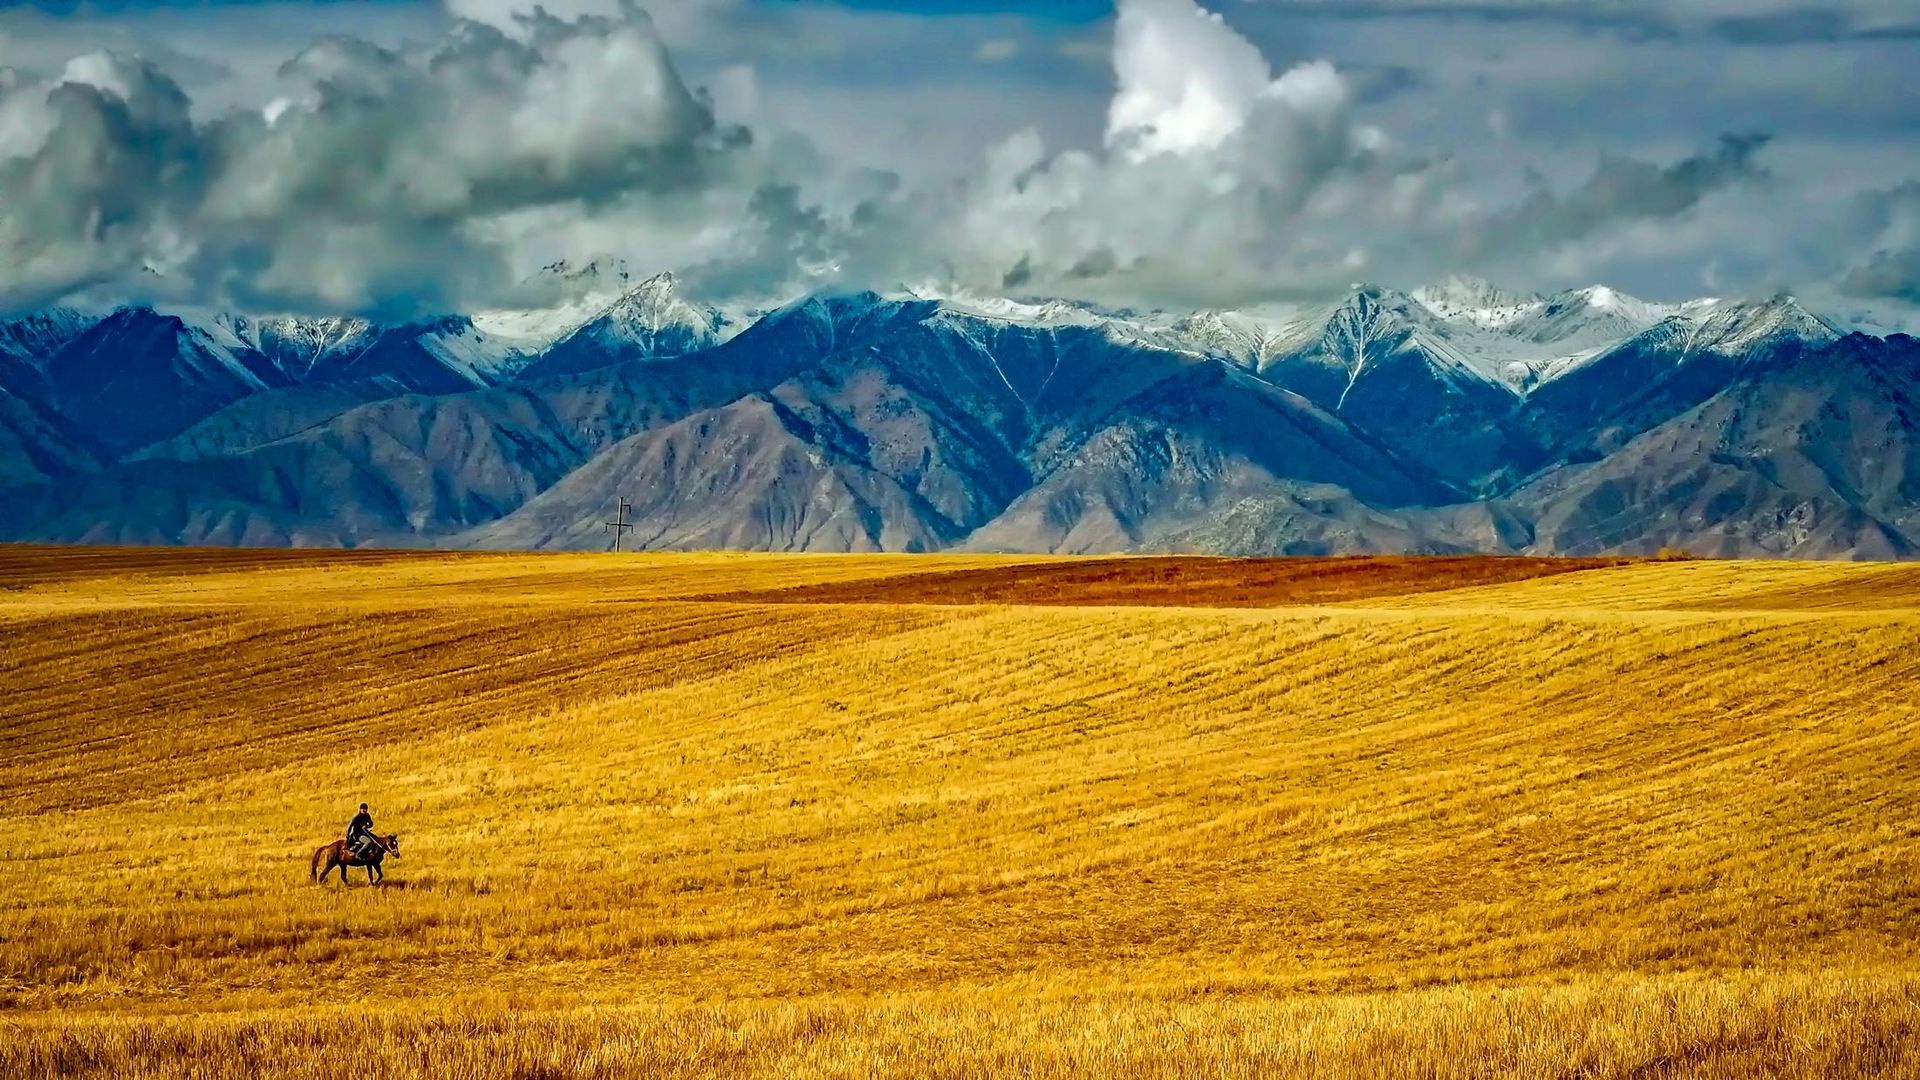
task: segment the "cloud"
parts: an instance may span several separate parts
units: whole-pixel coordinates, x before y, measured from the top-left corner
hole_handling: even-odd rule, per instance
[[[150,67],[97,53],[77,57],[51,82],[13,82],[0,96],[0,298],[21,307],[47,302],[79,287],[108,279],[147,252],[164,250],[176,242],[175,218],[195,206],[204,192],[209,146],[189,116],[189,101],[179,87]]]
[[[1406,174],[1381,154],[1385,137],[1355,120],[1352,90],[1329,64],[1309,61],[1276,76],[1259,50],[1220,19],[1188,0],[1122,0],[1111,57],[1116,81],[1102,146],[1051,153],[1037,132],[1023,131],[995,146],[979,174],[965,182],[957,196],[914,208],[916,218],[945,205],[930,234],[881,248],[927,252],[945,266],[894,266],[903,277],[949,275],[957,288],[1017,287],[1131,302],[1231,297],[1310,279],[1319,284],[1351,273],[1350,251],[1293,227],[1338,203],[1362,217],[1393,210],[1392,190]]]
[[[1001,16],[963,21],[794,7],[734,39],[738,0],[687,0],[640,9],[625,0],[448,0],[457,16],[422,45],[335,38],[312,42],[244,97],[223,88],[220,112],[170,70],[113,51],[0,76],[0,306],[23,307],[74,294],[394,316],[517,302],[525,273],[552,261],[612,254],[641,270],[674,269],[715,300],[780,301],[808,288],[913,287],[1051,294],[1146,306],[1221,306],[1331,295],[1362,279],[1402,286],[1461,270],[1544,288],[1625,274],[1623,287],[1694,288],[1708,267],[1717,282],[1795,284],[1820,274],[1860,295],[1907,296],[1917,242],[1895,213],[1823,231],[1823,214],[1903,160],[1894,155],[1818,205],[1808,192],[1838,174],[1800,142],[1712,134],[1736,120],[1731,104],[1655,141],[1616,129],[1613,146],[1587,134],[1611,117],[1580,108],[1608,84],[1621,43],[1563,53],[1547,39],[1565,29],[1527,22],[1510,52],[1428,63],[1415,44],[1356,36],[1272,37],[1263,49],[1238,26],[1261,8],[1235,8],[1233,23],[1192,0],[1119,0],[1113,22],[1048,38]],[[1611,92],[1620,113],[1672,115],[1642,104],[1711,83],[1766,89],[1768,63],[1658,81]],[[1102,43],[1110,81],[1059,59],[1061,42]],[[1424,24],[1444,54],[1473,27]],[[1363,62],[1336,64],[1311,50],[1345,41]],[[1795,219],[1784,229],[1752,229],[1791,201]],[[910,78],[893,58],[935,39],[946,49],[918,51]],[[1505,98],[1486,91],[1476,71],[1520,87]],[[775,24],[796,40],[786,52],[765,40]],[[1653,47],[1667,70],[1676,44]]]
[[[1617,225],[1674,218],[1695,208],[1708,196],[1731,185],[1761,179],[1765,175],[1754,159],[1770,140],[1765,134],[1725,135],[1711,152],[1690,156],[1665,167],[1618,156],[1604,156],[1589,179],[1573,191],[1560,196],[1540,186],[1521,205],[1474,222],[1462,242],[1462,258],[1474,262],[1507,254],[1551,251]]]
[[[1920,305],[1920,248],[1909,248],[1904,250],[1875,252],[1866,262],[1850,271],[1843,281],[1843,290],[1850,295],[1871,299],[1895,299]]]
[[[1266,91],[1275,84],[1264,55],[1249,41],[1225,25],[1224,18],[1187,0],[1131,0],[1120,5],[1112,60],[1119,87],[1109,111],[1108,144],[1124,143],[1126,153],[1136,160],[1158,154],[1210,150],[1241,130]]]
[[[1571,272],[1586,249],[1636,251],[1640,225],[1682,219],[1722,192],[1761,179],[1762,136],[1728,136],[1710,149],[1664,165],[1606,154],[1587,176],[1556,188],[1542,178],[1514,202],[1487,201],[1455,160],[1408,152],[1361,118],[1355,84],[1326,60],[1307,60],[1276,74],[1261,50],[1222,19],[1189,0],[1121,0],[1111,58],[1116,82],[1100,147],[1052,151],[1035,131],[1023,131],[992,148],[979,172],[946,194],[869,218],[884,224],[843,247],[836,262],[882,284],[890,277],[923,287],[1081,296],[1121,304],[1220,306],[1331,295],[1362,279],[1407,285],[1460,269],[1524,280]]]
[[[1920,306],[1920,182],[1911,182],[1892,189],[1868,193],[1857,200],[1856,219],[1867,239],[1863,245],[1869,253],[1845,273],[1840,289],[1847,295],[1864,299],[1890,299]]]
[[[92,20],[62,19],[28,6],[0,10],[0,68],[12,68],[24,82],[56,76],[71,58],[98,52],[110,52],[122,55],[139,55],[185,86],[202,86],[231,76],[229,65],[198,50],[184,51],[165,42],[141,37],[124,27]]]
[[[1583,174],[1561,167],[1558,180],[1536,177],[1514,197],[1499,199],[1485,183],[1487,162],[1412,151],[1362,119],[1361,90],[1352,78],[1324,60],[1306,60],[1276,75],[1262,51],[1218,16],[1188,0],[1121,0],[1112,51],[1116,85],[1102,147],[1053,153],[1030,132],[1001,143],[966,190],[944,234],[915,246],[947,254],[957,287],[1078,295],[1117,303],[1218,306],[1331,295],[1362,279],[1407,286],[1459,270],[1540,285],[1623,267],[1667,286],[1674,277],[1657,267],[1662,256],[1700,254],[1666,246],[1675,234],[1691,243],[1728,242],[1725,229],[1681,228],[1736,192],[1764,189],[1767,135],[1724,135],[1708,148],[1661,163],[1606,152]]]
[[[424,312],[483,299],[513,277],[512,256],[553,210],[574,218],[613,217],[681,222],[679,242],[664,245],[664,255],[694,259],[711,223],[751,204],[764,178],[750,133],[718,122],[708,101],[683,82],[647,16],[625,2],[611,14],[563,19],[543,12],[514,16],[511,29],[462,20],[432,49],[409,55],[345,37],[319,41],[281,68],[281,95],[265,106],[195,123],[181,88],[150,66],[100,53],[76,59],[56,78],[15,86],[0,101],[0,303],[26,305],[144,266],[156,271],[133,285],[257,308],[382,311],[398,306]]]

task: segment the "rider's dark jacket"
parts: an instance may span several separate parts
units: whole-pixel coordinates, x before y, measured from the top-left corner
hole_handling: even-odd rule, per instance
[[[372,835],[373,827],[373,820],[369,812],[361,811],[354,816],[349,825],[347,832],[347,839],[350,845],[362,837]]]

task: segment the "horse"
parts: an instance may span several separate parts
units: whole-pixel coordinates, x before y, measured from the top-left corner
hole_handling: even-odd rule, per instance
[[[379,883],[385,877],[381,865],[383,858],[388,855],[398,859],[400,855],[397,842],[397,834],[373,836],[374,843],[369,853],[365,855],[348,851],[346,840],[337,840],[321,847],[313,855],[310,868],[310,879],[321,883],[336,866],[340,869],[340,880],[343,885],[347,884],[347,868],[354,866],[363,866],[367,868],[370,885]],[[324,856],[325,868],[320,868]]]

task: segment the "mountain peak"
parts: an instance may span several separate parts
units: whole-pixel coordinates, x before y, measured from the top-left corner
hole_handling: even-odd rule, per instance
[[[1438,282],[1420,287],[1411,294],[1415,300],[1441,316],[1472,311],[1505,309],[1537,301],[1537,296],[1506,291],[1481,278],[1455,273]]]
[[[1633,298],[1626,297],[1606,285],[1593,285],[1577,291],[1586,301],[1590,307],[1606,310],[1615,310]]]
[[[1786,339],[1797,339],[1808,344],[1826,344],[1841,338],[1840,331],[1824,319],[1810,312],[1792,295],[1781,291],[1764,301],[1722,303],[1712,307],[1701,317],[1689,342],[1690,349],[1722,353],[1742,351]]]
[[[616,305],[636,304],[668,304],[679,300],[678,280],[671,272],[663,272],[641,280],[625,289]]]
[[[906,291],[904,295],[916,300],[934,299],[946,310],[973,317],[1039,326],[1078,325],[1094,325],[1106,321],[1105,317],[1087,304],[1067,299],[1038,299],[1030,301],[1011,298],[960,294],[937,298]]]
[[[578,343],[592,342],[612,356],[630,353],[636,348],[648,355],[673,355],[722,341],[730,320],[714,309],[688,301],[681,295],[675,275],[661,272],[628,287],[572,334]]]
[[[1654,325],[1671,313],[1668,308],[1646,301],[1603,284],[1596,284],[1557,293],[1544,299],[1547,314],[1564,318],[1609,320],[1623,328],[1641,329]]]

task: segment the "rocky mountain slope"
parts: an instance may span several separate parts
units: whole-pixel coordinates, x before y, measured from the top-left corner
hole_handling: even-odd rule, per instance
[[[547,306],[386,326],[352,318],[253,317],[229,313],[51,310],[0,321],[0,538],[99,542],[596,548],[608,542],[600,523],[619,497],[633,501],[638,546],[826,550],[1194,551],[1242,554],[1368,551],[1643,552],[1661,548],[1796,557],[1901,557],[1920,549],[1920,472],[1914,466],[1920,343],[1841,332],[1789,298],[1654,305],[1599,286],[1537,297],[1458,278],[1409,293],[1363,285],[1335,304],[1183,313],[1117,311],[1063,301],[871,295],[813,297],[746,319],[686,299],[675,281],[593,264],[547,272],[567,293]]]

